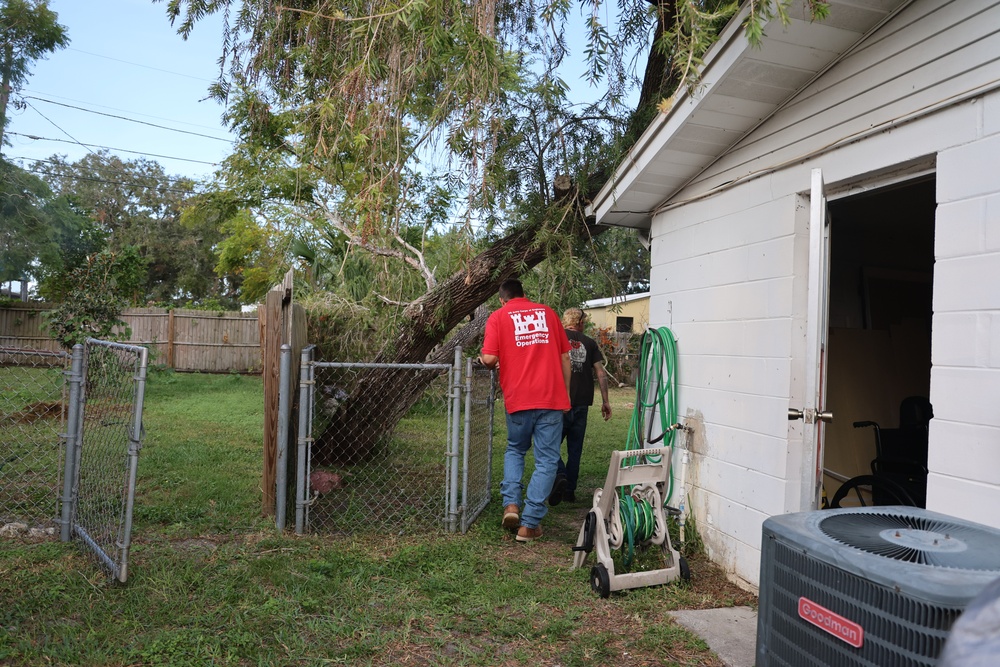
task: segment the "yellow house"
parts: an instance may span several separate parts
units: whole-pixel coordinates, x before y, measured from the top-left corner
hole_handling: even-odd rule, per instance
[[[620,333],[643,333],[648,326],[649,320],[649,292],[590,300],[583,303],[581,308],[596,327]]]

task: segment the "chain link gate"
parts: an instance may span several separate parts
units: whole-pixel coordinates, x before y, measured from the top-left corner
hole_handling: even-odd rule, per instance
[[[295,530],[299,535],[307,531],[345,533],[375,530],[396,534],[411,533],[429,529],[466,530],[489,501],[491,433],[471,433],[471,426],[491,425],[491,417],[484,420],[487,399],[492,415],[492,372],[482,369],[473,374],[457,350],[454,364],[379,364],[323,362],[313,360],[314,347],[309,346],[301,353],[295,495]],[[487,383],[485,397],[480,385]]]
[[[62,538],[65,542],[75,535],[85,543],[100,564],[122,583],[127,579],[138,457],[143,434],[142,421],[147,369],[147,348],[89,339],[85,345],[74,346],[70,383],[62,514]]]
[[[0,347],[0,490],[0,522],[30,522],[36,525],[31,533],[54,534],[53,524],[59,524],[62,541],[77,537],[90,549],[97,561],[121,582],[126,581],[138,454],[141,447],[143,409],[148,351],[142,347],[89,339],[82,345],[75,345],[71,354]]]
[[[466,364],[465,443],[463,458],[462,511],[460,515],[461,533],[466,533],[490,501],[492,473],[492,447],[497,381],[497,372],[478,364],[473,364],[471,358]]]

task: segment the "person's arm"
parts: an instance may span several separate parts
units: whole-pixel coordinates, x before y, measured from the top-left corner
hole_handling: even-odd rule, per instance
[[[609,399],[608,384],[608,379],[607,372],[605,371],[603,362],[595,362],[593,366],[597,377],[602,398],[602,402],[601,413],[605,421],[610,420],[612,412]]]
[[[570,387],[572,368],[569,352],[567,351],[561,355],[561,361],[562,371],[566,387],[567,397],[570,397]]]
[[[483,345],[479,358],[480,363],[488,368],[493,369],[498,366],[500,348],[499,344],[496,319],[493,313],[488,319],[484,329],[484,338]],[[485,352],[490,349],[490,353]]]

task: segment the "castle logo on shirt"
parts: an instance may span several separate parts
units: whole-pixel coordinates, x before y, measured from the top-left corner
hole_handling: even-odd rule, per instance
[[[577,373],[583,371],[587,356],[587,351],[584,345],[580,342],[576,340],[570,340],[570,346],[571,346],[569,354],[571,363],[572,372]]]
[[[514,326],[515,343],[517,347],[524,347],[536,344],[543,344],[549,341],[549,330],[544,309],[533,309],[529,310],[513,311],[509,313]]]

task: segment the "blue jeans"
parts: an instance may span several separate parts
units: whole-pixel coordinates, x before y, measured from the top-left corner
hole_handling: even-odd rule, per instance
[[[566,442],[567,456],[565,465],[561,457],[558,463],[557,475],[566,475],[567,483],[565,488],[566,492],[575,492],[578,483],[579,469],[587,424],[589,406],[574,407],[568,412],[564,413],[562,425],[562,436]]]
[[[547,512],[546,500],[551,491],[555,479],[560,453],[563,413],[558,410],[530,409],[506,415],[507,433],[508,442],[504,456],[504,477],[500,487],[504,506],[512,504],[520,506],[522,498],[522,481],[525,465],[525,456],[534,439],[535,468],[528,484],[521,516],[521,525],[531,528],[537,527]]]

